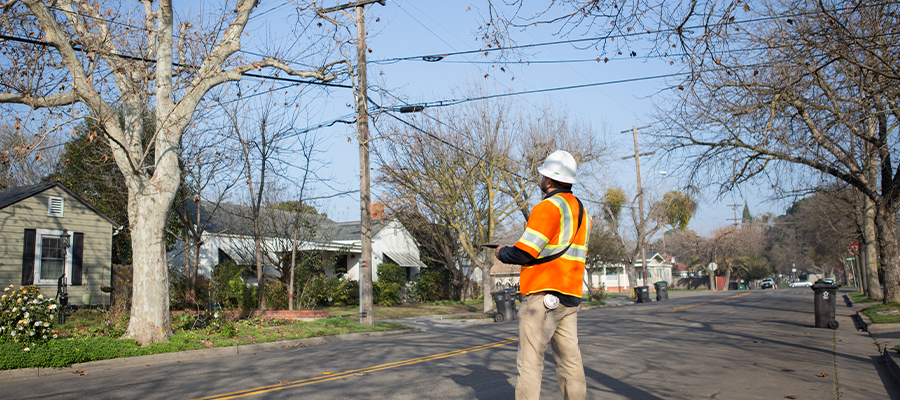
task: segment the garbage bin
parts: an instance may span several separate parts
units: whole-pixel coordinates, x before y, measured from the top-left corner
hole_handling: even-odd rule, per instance
[[[818,328],[824,328],[837,329],[840,325],[835,319],[836,293],[838,286],[820,280],[811,286],[815,296],[814,302],[815,314],[815,326]]]
[[[650,303],[649,290],[649,286],[636,286],[634,287],[636,302],[639,303]]]
[[[516,294],[514,290],[506,289],[490,293],[492,296],[496,304],[497,313],[494,317],[494,321],[498,322],[516,320],[516,310],[515,306]]]
[[[668,301],[667,282],[665,281],[659,281],[654,284],[656,291],[656,301]]]

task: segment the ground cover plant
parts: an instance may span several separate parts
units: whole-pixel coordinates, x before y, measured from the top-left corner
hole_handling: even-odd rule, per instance
[[[214,347],[222,347],[361,332],[371,332],[410,329],[401,325],[377,322],[373,328],[344,318],[332,318],[309,322],[298,322],[282,320],[265,320],[257,318],[235,321],[219,316],[191,329],[179,329],[173,325],[174,334],[168,343],[154,343],[143,347],[133,340],[104,336],[103,333],[80,328],[81,323],[74,323],[66,333],[45,343],[32,346],[28,351],[24,351],[27,345],[10,341],[0,342],[0,370],[40,367],[63,367],[81,362],[192,350]]]
[[[896,302],[892,302],[887,304],[878,304],[870,306],[860,311],[866,315],[874,324],[889,323],[900,323],[900,313],[891,315],[878,315],[879,312],[900,311],[900,303]]]

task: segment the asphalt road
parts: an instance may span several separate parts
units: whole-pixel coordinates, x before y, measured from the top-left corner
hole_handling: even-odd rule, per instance
[[[583,311],[579,313],[579,333],[590,399],[900,399],[897,381],[881,362],[874,340],[855,328],[848,309],[839,304],[839,330],[815,329],[811,290],[805,289],[674,294],[671,301]],[[505,322],[340,343],[213,358],[187,359],[178,362],[132,365],[109,370],[84,368],[87,374],[68,374],[0,383],[0,399],[104,399],[299,399],[510,399],[514,397],[517,323]],[[552,356],[548,351],[541,398],[560,399]]]

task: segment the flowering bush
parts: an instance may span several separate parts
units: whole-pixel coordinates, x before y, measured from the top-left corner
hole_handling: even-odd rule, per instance
[[[217,312],[212,315],[212,318],[209,323],[209,327],[211,331],[225,337],[232,338],[237,335],[237,328],[232,320],[224,313],[220,312]]]
[[[51,333],[51,323],[53,316],[57,311],[58,305],[54,299],[45,298],[35,286],[22,286],[17,289],[11,285],[4,289],[0,302],[0,341],[11,341],[26,344],[25,351],[29,351],[32,345],[57,337]]]

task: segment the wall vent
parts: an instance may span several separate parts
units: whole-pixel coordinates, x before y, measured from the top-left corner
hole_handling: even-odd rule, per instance
[[[49,200],[48,216],[53,217],[63,217],[64,213],[64,198],[58,197],[53,197],[51,196]]]

